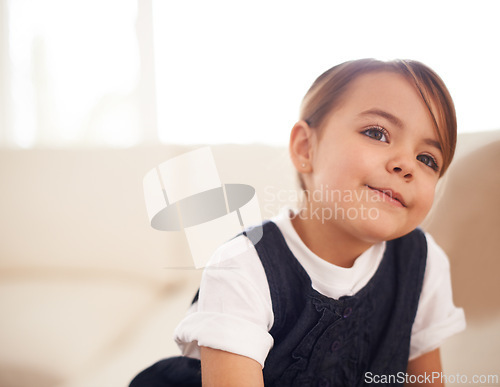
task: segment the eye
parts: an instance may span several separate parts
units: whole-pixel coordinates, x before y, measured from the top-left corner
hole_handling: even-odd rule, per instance
[[[437,171],[439,170],[439,167],[435,159],[435,158],[430,155],[424,154],[422,154],[417,156],[417,160],[418,160],[434,170]]]
[[[378,126],[374,126],[367,129],[361,133],[377,141],[385,142],[387,143],[389,142],[387,130],[383,128]]]

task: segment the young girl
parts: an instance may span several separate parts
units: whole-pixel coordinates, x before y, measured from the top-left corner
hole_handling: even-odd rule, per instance
[[[130,385],[195,385],[218,386],[354,386],[375,383],[399,385],[415,382],[442,386],[439,347],[444,339],[465,328],[464,312],[453,305],[448,259],[431,237],[417,228],[431,208],[437,182],[451,164],[456,142],[456,120],[453,102],[442,80],[430,69],[419,62],[404,60],[386,62],[367,59],[343,63],[328,70],[316,80],[304,98],[299,121],[292,127],[289,150],[305,196],[297,211],[288,209],[273,219],[229,241],[217,250],[202,278],[199,294],[187,315],[177,328],[175,338],[185,356],[161,361],[140,374]]]

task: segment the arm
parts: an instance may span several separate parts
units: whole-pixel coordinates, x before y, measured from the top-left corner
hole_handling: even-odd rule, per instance
[[[422,380],[426,380],[424,378],[426,375],[432,381],[429,383],[420,383],[410,384],[406,383],[405,386],[412,386],[423,385],[437,387],[443,387],[444,385],[442,382],[440,377],[438,378],[432,379],[433,373],[439,373],[439,377],[442,370],[441,364],[440,353],[439,348],[420,356],[410,361],[409,360],[407,371],[408,375],[422,375]],[[434,374],[435,377],[438,374]]]
[[[264,385],[262,369],[260,364],[256,361],[250,358],[232,353],[201,346],[202,383],[203,387],[230,387],[234,386],[245,387],[263,387]]]

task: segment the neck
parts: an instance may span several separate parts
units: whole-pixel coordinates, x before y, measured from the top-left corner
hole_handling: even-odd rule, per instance
[[[316,219],[310,215],[306,209],[302,209],[298,215],[292,219],[292,223],[299,236],[306,246],[315,254],[326,261],[337,266],[348,268],[352,267],[356,259],[373,244],[359,239],[340,228],[333,221],[322,221],[322,219]]]

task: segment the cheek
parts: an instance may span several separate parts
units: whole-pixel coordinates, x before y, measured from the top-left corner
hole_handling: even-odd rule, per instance
[[[432,183],[428,183],[430,184],[423,185],[423,186],[419,193],[420,200],[419,201],[419,209],[422,213],[422,217],[425,217],[430,210],[434,201],[436,184]]]
[[[374,166],[377,165],[376,157],[369,154],[369,152],[349,152],[342,150],[331,154],[323,160],[322,166],[316,175],[317,183],[326,183],[332,188],[345,189],[357,189],[360,181],[367,182],[370,176],[373,176]]]

